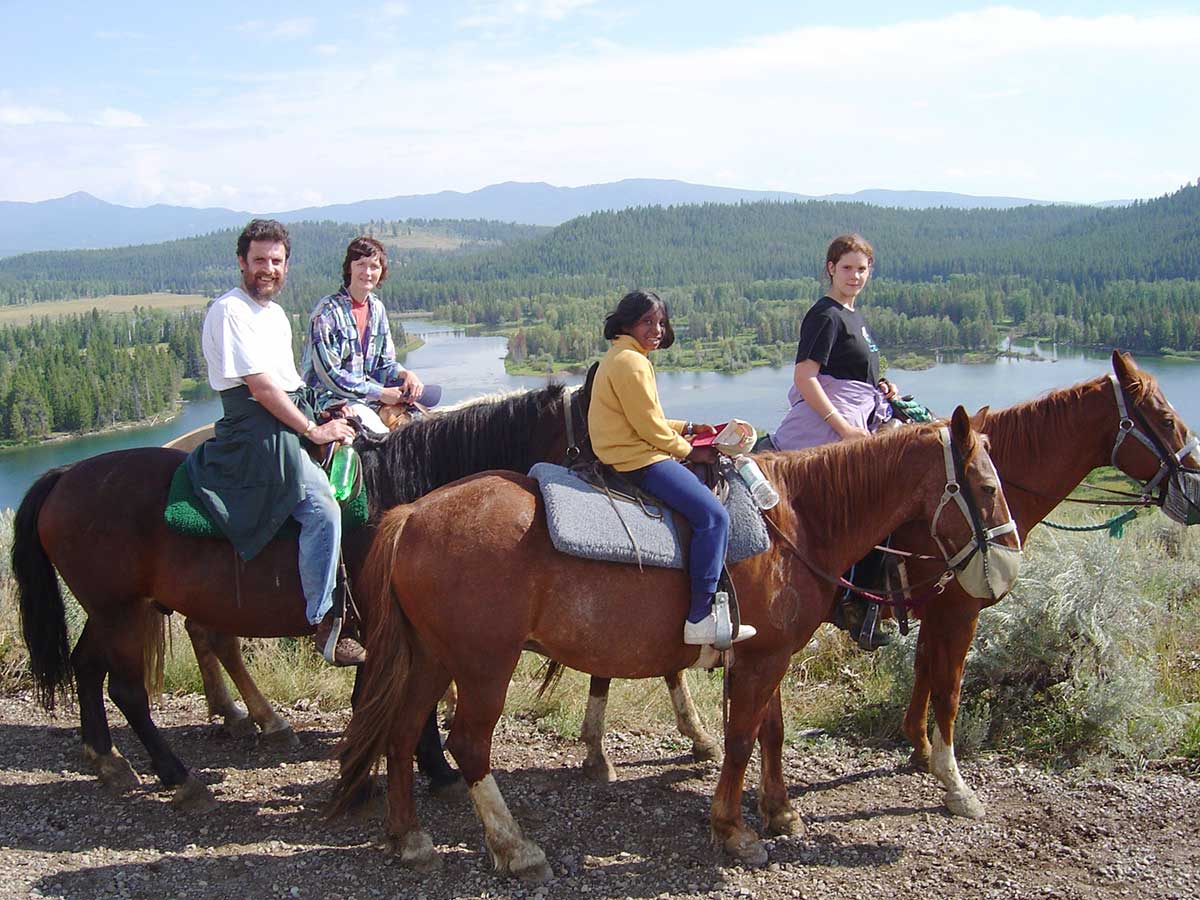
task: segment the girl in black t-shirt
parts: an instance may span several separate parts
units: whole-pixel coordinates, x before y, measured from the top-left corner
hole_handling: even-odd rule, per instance
[[[873,249],[865,239],[855,233],[836,237],[826,252],[825,273],[830,282],[828,293],[812,306],[802,322],[792,386],[789,392],[790,410],[771,439],[778,449],[799,449],[839,440],[850,440],[868,436],[874,425],[889,414],[885,400],[895,395],[895,387],[879,377],[879,351],[854,303],[870,276],[873,263]]]

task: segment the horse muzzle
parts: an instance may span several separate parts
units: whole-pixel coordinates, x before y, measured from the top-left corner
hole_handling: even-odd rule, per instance
[[[1010,590],[1018,577],[1023,558],[1021,547],[1011,547],[988,541],[982,550],[975,548],[961,566],[954,571],[960,587],[975,599],[995,601]]]
[[[1166,481],[1162,502],[1162,507],[1165,514],[1174,521],[1186,526],[1200,524],[1200,472],[1190,470],[1176,469]]]

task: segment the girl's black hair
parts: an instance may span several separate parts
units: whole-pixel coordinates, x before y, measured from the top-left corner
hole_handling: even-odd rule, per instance
[[[615,310],[606,316],[604,324],[604,338],[612,341],[621,334],[628,333],[626,329],[635,324],[648,312],[656,306],[662,310],[664,321],[664,334],[659,346],[660,350],[672,347],[675,337],[666,304],[657,294],[651,291],[634,290],[628,293],[620,300]]]

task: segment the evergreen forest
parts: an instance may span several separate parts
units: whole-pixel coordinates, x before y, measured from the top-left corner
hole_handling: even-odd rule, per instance
[[[510,367],[536,371],[582,365],[604,351],[600,322],[622,293],[635,287],[657,290],[668,300],[678,339],[675,347],[656,356],[659,366],[739,369],[760,363],[789,364],[803,313],[822,291],[819,279],[825,246],[835,234],[858,230],[876,246],[875,275],[860,301],[878,342],[887,352],[931,355],[940,350],[994,353],[1005,335],[1045,338],[1059,343],[1153,353],[1200,353],[1200,186],[1189,185],[1170,195],[1121,207],[1031,206],[1012,209],[902,209],[820,201],[648,207],[586,215],[553,229],[482,221],[413,220],[352,225],[329,222],[294,223],[289,279],[280,301],[292,315],[298,341],[312,304],[338,286],[345,243],[365,230],[387,243],[392,271],[379,293],[392,310],[420,310],[463,325],[508,334]],[[197,358],[198,313],[172,317],[143,310],[106,324],[104,315],[0,330],[0,438],[15,439],[155,414],[155,396],[173,397],[180,377],[202,377],[202,360]],[[45,252],[0,259],[0,305],[160,291],[217,295],[237,283],[234,230],[182,240],[109,250]],[[89,381],[87,400],[64,396],[65,372]]]

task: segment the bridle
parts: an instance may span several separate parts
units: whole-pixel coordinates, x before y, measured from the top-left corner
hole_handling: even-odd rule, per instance
[[[852,584],[843,577],[826,572],[812,562],[767,514],[763,518],[785,545],[814,575],[831,584],[850,589],[872,601],[902,608],[911,605],[912,591],[933,585],[935,592],[941,593],[948,582],[968,566],[977,554],[981,554],[985,573],[988,565],[988,544],[995,538],[1008,533],[1018,534],[1018,550],[1020,546],[1017,525],[1010,515],[1007,521],[990,529],[984,526],[978,504],[965,477],[964,465],[960,452],[954,444],[948,427],[942,425],[937,432],[942,447],[946,478],[942,496],[931,520],[931,533],[941,552],[945,566],[942,572],[916,584],[909,584],[898,590],[868,591]],[[957,551],[948,549],[937,531],[937,522],[949,503],[956,504],[973,531],[971,540]]]
[[[1118,429],[1110,456],[1111,465],[1118,469],[1117,454],[1126,437],[1134,437],[1153,452],[1159,461],[1159,468],[1153,477],[1141,484],[1142,490],[1140,500],[1143,505],[1163,505],[1166,498],[1167,483],[1176,473],[1183,472],[1200,474],[1200,470],[1191,469],[1181,464],[1200,444],[1200,438],[1190,432],[1180,451],[1173,453],[1149,425],[1136,403],[1127,403],[1126,391],[1114,374],[1109,373],[1108,377],[1113,386],[1117,408],[1120,418]],[[1158,498],[1151,497],[1157,488]]]

